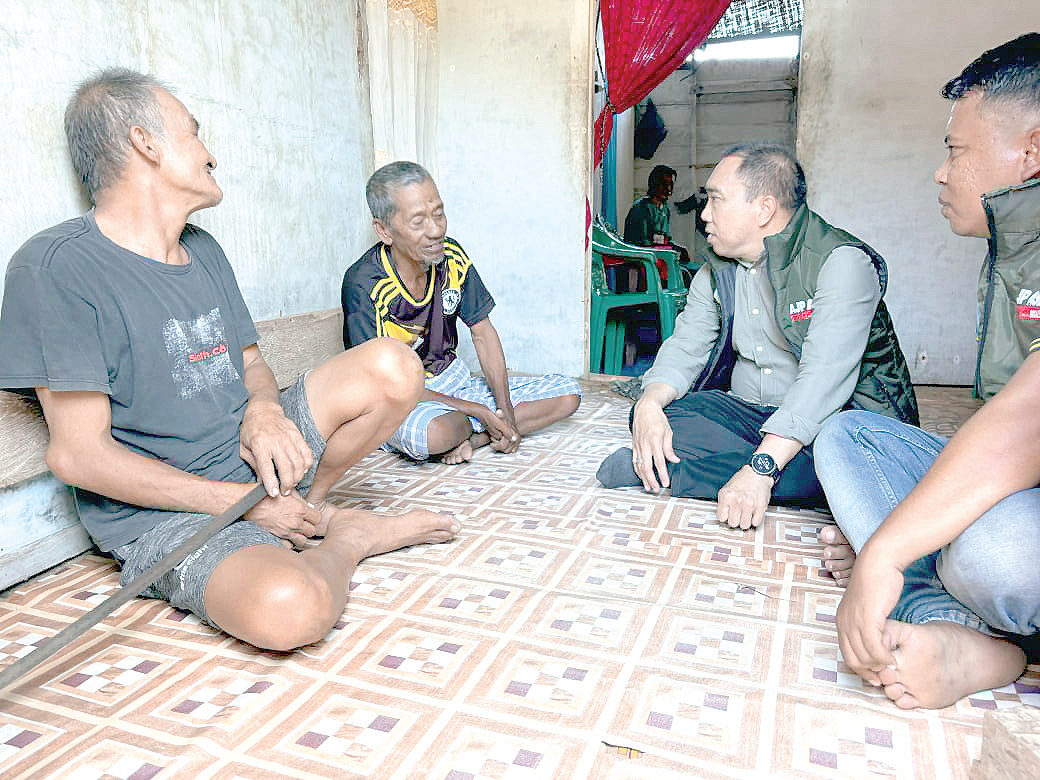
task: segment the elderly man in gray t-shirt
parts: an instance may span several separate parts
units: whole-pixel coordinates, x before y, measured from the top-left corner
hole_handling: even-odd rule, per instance
[[[708,201],[703,213],[711,250],[691,285],[687,305],[642,381],[643,392],[632,413],[632,447],[620,449],[605,460],[596,475],[607,488],[641,485],[650,492],[669,486],[673,495],[718,500],[718,520],[747,530],[760,524],[769,502],[806,506],[825,506],[809,447],[826,419],[843,408],[865,408],[905,420],[917,420],[916,402],[904,359],[882,299],[886,277],[884,262],[868,245],[821,219],[805,206],[805,180],[801,167],[785,148],[766,144],[746,144],[728,150],[707,181]]]

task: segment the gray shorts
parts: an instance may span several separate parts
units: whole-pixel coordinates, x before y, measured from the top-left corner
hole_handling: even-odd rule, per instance
[[[252,522],[240,519],[222,530],[142,593],[144,597],[166,600],[175,608],[193,613],[212,626],[205,610],[204,596],[209,577],[221,562],[238,550],[257,545],[284,545],[280,538]],[[198,513],[170,513],[166,519],[129,544],[114,549],[112,553],[122,565],[120,585],[127,584],[210,521],[212,516]],[[306,397],[304,382],[306,374],[281,393],[281,404],[287,416],[297,425],[314,456],[314,463],[297,488],[304,495],[309,489],[318,463],[325,449],[325,442],[316,428]],[[245,483],[255,481],[255,474],[244,462],[226,481]]]

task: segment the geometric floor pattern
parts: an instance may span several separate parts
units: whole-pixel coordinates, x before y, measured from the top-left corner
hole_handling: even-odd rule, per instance
[[[467,780],[742,778],[966,778],[980,747],[982,715],[990,709],[1040,704],[1040,669],[1033,667],[1015,685],[966,699],[940,712],[902,712],[849,671],[838,652],[833,620],[841,592],[822,569],[817,534],[827,515],[774,508],[760,530],[746,533],[718,526],[711,503],[603,489],[593,477],[599,461],[627,439],[628,402],[591,381],[576,415],[528,438],[513,456],[484,451],[465,465],[415,464],[385,453],[373,454],[346,475],[334,493],[337,501],[390,512],[417,505],[458,514],[464,529],[452,543],[413,548],[368,559],[357,569],[344,617],[323,641],[290,654],[257,651],[160,602],[135,599],[0,696],[0,777],[90,780],[164,778],[359,778]],[[116,572],[108,558],[88,553],[4,593],[0,601],[0,667],[85,613],[116,587]]]

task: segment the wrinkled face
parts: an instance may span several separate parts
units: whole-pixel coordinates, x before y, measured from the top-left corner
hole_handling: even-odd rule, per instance
[[[435,184],[432,180],[428,179],[420,183],[399,188],[395,195],[396,210],[387,225],[376,219],[375,224],[377,233],[384,243],[391,247],[391,254],[395,263],[410,262],[426,269],[441,262],[444,257],[444,240],[446,232],[446,219],[444,207]]]
[[[1000,106],[980,105],[981,93],[975,92],[953,102],[946,135],[947,157],[934,175],[934,181],[942,187],[938,198],[943,216],[948,219],[954,234],[986,238],[991,235],[981,198],[983,194],[1023,183],[1023,151],[1013,118],[1002,116]]]
[[[736,172],[743,160],[738,157],[727,157],[722,159],[714,169],[706,184],[707,202],[702,211],[708,243],[719,256],[753,263],[763,251],[763,242],[760,218],[762,196],[747,202],[745,185]]]
[[[222,191],[212,175],[217,163],[200,139],[198,133],[198,123],[181,102],[164,90],[157,90],[156,94],[161,107],[165,137],[159,141],[163,151],[161,170],[170,186],[180,194],[184,195],[188,202],[189,213],[219,204],[223,196]]]

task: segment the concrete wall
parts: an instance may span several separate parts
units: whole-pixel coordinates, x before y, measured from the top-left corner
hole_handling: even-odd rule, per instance
[[[62,131],[63,108],[76,83],[105,65],[120,65],[151,72],[169,84],[200,122],[202,138],[218,161],[216,176],[226,194],[222,204],[191,219],[217,235],[233,266],[255,319],[338,306],[342,270],[370,244],[369,222],[362,191],[372,162],[371,135],[366,96],[358,70],[356,4],[350,0],[86,0],[6,0],[0,20],[0,72],[4,72],[5,134],[0,160],[7,179],[0,191],[0,257],[5,261],[31,233],[85,211],[90,206],[71,169]]]
[[[528,0],[523,3],[499,3],[488,0],[438,0],[440,39],[439,188],[446,205],[449,232],[463,244],[498,303],[490,318],[502,337],[509,368],[523,372],[556,371],[577,376],[585,370],[586,290],[585,216],[590,187],[591,56],[590,0]]]
[[[932,174],[944,158],[943,138],[950,104],[939,96],[940,87],[983,51],[1038,27],[1036,0],[1007,0],[996,7],[978,3],[939,0],[856,2],[845,0],[804,0],[798,123],[798,151],[808,176],[810,204],[828,220],[855,232],[884,255],[891,271],[887,299],[916,383],[971,384],[975,357],[976,279],[986,251],[985,241],[954,236],[939,212]]]
[[[797,61],[793,59],[753,59],[749,60],[708,60],[697,65],[695,70],[681,69],[671,74],[649,94],[667,128],[667,135],[650,160],[634,159],[633,191],[621,208],[621,223],[631,203],[646,194],[648,173],[658,164],[668,165],[678,172],[671,202],[685,199],[702,187],[724,151],[733,144],[746,141],[768,141],[793,146],[795,139],[795,98],[797,83]],[[682,215],[671,204],[671,226],[674,240],[692,251],[703,246],[696,233],[694,213]]]
[[[62,112],[75,83],[102,67],[117,64],[151,72],[167,82],[201,122],[201,135],[218,161],[217,177],[226,195],[223,203],[192,218],[217,236],[231,260],[254,318],[263,319],[338,306],[342,271],[375,240],[362,191],[373,164],[366,77],[357,64],[358,0],[83,0],[9,0],[0,19],[0,71],[5,72],[7,127],[0,163],[8,178],[0,193],[0,255],[5,261],[32,233],[90,208],[69,164],[62,129]],[[539,0],[523,4],[500,4],[479,0],[440,0],[439,184],[448,206],[451,231],[470,252],[499,303],[493,318],[505,344],[510,368],[522,371],[556,370],[578,375],[584,370],[585,290],[584,215],[589,186],[590,0]]]

